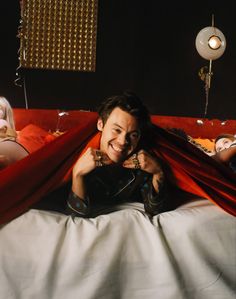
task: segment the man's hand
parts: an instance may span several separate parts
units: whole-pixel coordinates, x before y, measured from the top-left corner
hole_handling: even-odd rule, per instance
[[[72,191],[83,200],[85,197],[86,191],[84,181],[84,176],[91,172],[93,170],[97,167],[101,167],[102,166],[111,164],[112,162],[108,157],[108,156],[101,151],[99,150],[94,149],[90,147],[91,148],[88,148],[86,152],[78,159],[73,168],[72,175]]]
[[[147,173],[154,174],[158,174],[161,170],[162,172],[161,167],[160,165],[155,158],[145,151],[144,150],[140,150],[139,152],[131,156],[130,158],[123,162],[123,166],[127,168],[140,169],[147,172]]]
[[[160,183],[164,182],[163,181],[164,175],[161,166],[155,158],[144,150],[140,150],[139,152],[133,155],[123,163],[123,166],[127,168],[140,169],[144,171],[153,175],[153,181],[152,179],[153,186],[157,193],[159,191]]]
[[[99,150],[94,149],[90,147],[87,150],[77,161],[74,166],[73,171],[73,175],[78,176],[83,176],[89,173],[97,167],[101,167],[102,166],[111,164],[111,161],[106,154]]]

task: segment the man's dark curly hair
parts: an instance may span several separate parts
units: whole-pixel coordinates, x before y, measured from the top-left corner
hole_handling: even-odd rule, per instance
[[[147,129],[151,127],[151,123],[150,116],[149,112],[147,108],[142,102],[141,100],[135,93],[131,92],[124,92],[123,94],[119,95],[112,96],[108,98],[103,101],[98,109],[98,114],[101,119],[102,119],[103,123],[104,124],[105,124],[109,116],[113,110],[117,107],[133,116],[137,119],[141,133],[145,132]]]

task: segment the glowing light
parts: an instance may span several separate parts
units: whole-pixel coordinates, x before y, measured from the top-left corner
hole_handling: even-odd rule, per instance
[[[216,50],[220,48],[222,44],[222,42],[219,36],[216,36],[214,35],[210,37],[208,41],[208,44],[211,49]]]
[[[223,54],[225,50],[226,46],[226,40],[224,35],[220,30],[215,27],[210,26],[212,27],[206,27],[201,30],[198,34],[195,41],[196,48],[200,56],[207,60],[214,60],[220,58]]]

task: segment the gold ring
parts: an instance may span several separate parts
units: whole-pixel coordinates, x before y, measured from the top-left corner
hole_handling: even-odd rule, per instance
[[[137,154],[134,154],[132,160],[134,164],[134,168],[136,169],[140,169],[141,167],[140,168],[140,163],[138,159]]]
[[[103,162],[99,160],[96,160],[95,163],[96,166],[99,167],[103,166]]]
[[[133,159],[134,167],[136,169],[140,169],[140,164],[138,160],[139,159]]]
[[[102,160],[102,156],[100,152],[98,151],[97,150],[96,154],[98,161],[101,161]]]

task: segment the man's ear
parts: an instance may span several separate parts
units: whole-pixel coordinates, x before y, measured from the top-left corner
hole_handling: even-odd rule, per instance
[[[97,129],[100,131],[104,130],[103,129],[103,122],[101,118],[99,118],[97,122]]]

